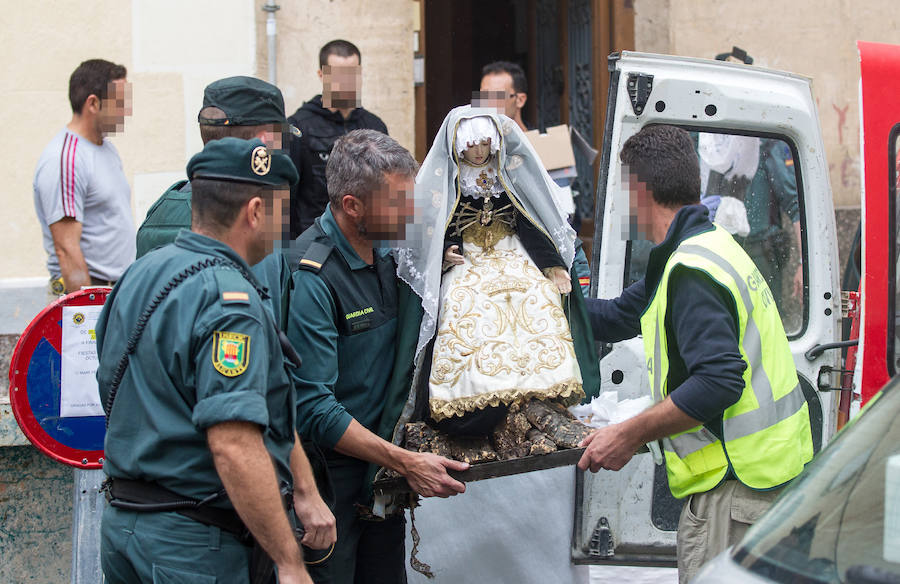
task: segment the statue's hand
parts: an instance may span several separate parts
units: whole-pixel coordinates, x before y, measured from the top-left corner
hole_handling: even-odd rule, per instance
[[[560,294],[568,294],[572,291],[571,280],[568,272],[563,266],[553,266],[544,270],[544,274],[557,288]]]

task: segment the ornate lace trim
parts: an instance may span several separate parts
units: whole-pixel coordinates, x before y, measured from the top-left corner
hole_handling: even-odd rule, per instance
[[[432,398],[429,402],[432,417],[436,422],[454,416],[460,416],[489,407],[495,407],[502,404],[507,406],[515,402],[526,402],[531,399],[557,399],[567,406],[573,405],[583,401],[585,394],[580,381],[572,379],[555,385],[545,390],[528,390],[514,389],[502,390],[479,395],[459,398],[449,401]]]
[[[489,196],[498,197],[504,190],[497,173],[496,166],[496,160],[493,156],[483,167],[477,167],[460,165],[458,178],[462,194],[470,198],[479,199]]]

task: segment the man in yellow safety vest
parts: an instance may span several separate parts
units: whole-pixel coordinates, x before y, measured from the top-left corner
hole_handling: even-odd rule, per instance
[[[679,580],[686,583],[705,562],[741,539],[747,528],[767,509],[783,485],[798,475],[813,455],[809,414],[777,308],[768,285],[750,258],[725,230],[709,222],[707,209],[699,204],[700,186],[698,159],[689,133],[672,126],[647,126],[626,141],[620,155],[629,182],[631,215],[643,237],[657,243],[650,254],[646,277],[629,287],[615,300],[589,300],[588,308],[597,339],[612,342],[642,334],[654,406],[629,420],[596,431],[582,443],[587,448],[578,465],[582,470],[621,469],[641,445],[661,438],[670,489],[676,498],[687,498],[680,517],[677,537]]]

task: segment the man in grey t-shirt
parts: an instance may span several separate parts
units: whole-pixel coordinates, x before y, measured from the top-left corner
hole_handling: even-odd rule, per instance
[[[47,267],[51,277],[51,291],[56,295],[79,290],[86,285],[110,285],[116,281],[135,258],[134,226],[131,210],[130,191],[117,150],[104,136],[123,130],[125,117],[131,114],[131,91],[124,66],[98,59],[84,61],[71,75],[69,83],[69,98],[73,113],[72,120],[51,140],[38,161],[33,182],[35,210],[41,223],[44,247],[48,255]]]

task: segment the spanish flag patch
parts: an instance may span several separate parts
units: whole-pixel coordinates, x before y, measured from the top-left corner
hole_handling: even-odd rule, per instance
[[[590,277],[586,276],[582,276],[578,278],[579,282],[579,285],[583,287],[585,286],[589,286],[590,284]]]

